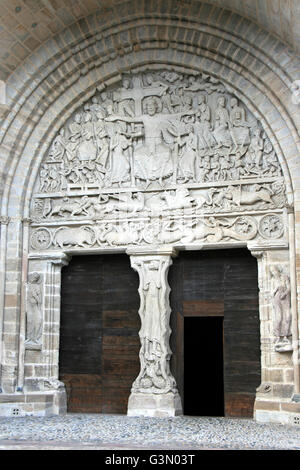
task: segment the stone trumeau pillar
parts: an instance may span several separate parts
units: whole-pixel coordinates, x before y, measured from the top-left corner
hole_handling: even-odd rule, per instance
[[[177,389],[176,382],[170,371],[170,362],[171,352],[169,341],[171,331],[169,322],[171,311],[169,301],[170,288],[167,277],[169,268],[172,263],[171,257],[175,255],[175,251],[171,248],[152,251],[133,249],[126,252],[130,255],[131,265],[138,273],[140,281],[139,289],[140,299],[140,306],[139,313],[141,320],[141,329],[139,333],[141,342],[140,357],[140,372],[133,384],[128,404],[128,416],[151,416],[162,417],[173,416],[182,414],[181,400]]]

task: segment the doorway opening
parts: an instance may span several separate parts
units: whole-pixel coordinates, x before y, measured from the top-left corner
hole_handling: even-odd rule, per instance
[[[129,394],[133,383],[139,372],[139,355],[140,343],[138,333],[140,326],[139,314],[138,275],[131,267],[129,257],[125,254],[110,255],[74,256],[69,265],[63,268],[62,273],[60,347],[59,365],[60,369],[60,380],[65,383],[67,392],[67,408],[69,412],[92,413],[109,413],[126,414]]]
[[[232,249],[231,250],[201,251],[183,251],[174,260],[169,272],[171,314],[171,333],[170,343],[172,352],[171,363],[171,370],[177,382],[185,414],[206,416],[252,417],[256,391],[261,381],[260,346],[257,261],[247,249]]]
[[[223,368],[223,317],[184,317],[184,388],[183,407],[185,415],[200,416],[224,416],[224,391]]]

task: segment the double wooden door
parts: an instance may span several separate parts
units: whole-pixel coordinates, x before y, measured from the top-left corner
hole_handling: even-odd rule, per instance
[[[257,262],[246,249],[183,252],[174,260],[169,273],[169,281],[171,288],[171,346],[173,353],[171,364],[171,369],[176,379],[183,402],[185,414],[219,416],[252,416],[256,389],[260,383],[260,349]]]
[[[183,402],[185,414],[219,416],[252,416],[256,388],[260,382],[260,354],[257,273],[256,260],[245,250],[219,250],[217,251],[182,252],[174,260],[169,273],[172,333],[170,338],[172,351],[171,370],[176,379]],[[66,384],[69,412],[125,413],[132,383],[139,373],[139,355],[140,343],[138,333],[140,326],[139,314],[138,275],[130,266],[130,258],[126,254],[74,257],[62,273],[62,292],[60,346],[60,379]]]

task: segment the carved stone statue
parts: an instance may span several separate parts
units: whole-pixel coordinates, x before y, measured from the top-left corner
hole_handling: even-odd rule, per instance
[[[278,265],[270,266],[270,273],[273,280],[273,289],[271,294],[274,316],[274,334],[276,337],[275,351],[280,352],[292,351],[291,336],[291,303],[290,280],[288,275],[283,267]]]
[[[28,275],[27,296],[26,326],[26,334],[25,347],[28,349],[41,349],[42,329],[43,324],[42,309],[42,294],[41,283],[42,281],[39,273],[35,272]]]
[[[169,261],[163,257],[150,256],[145,260],[135,258],[132,262],[132,267],[138,271],[140,278],[140,287],[139,289],[141,301],[139,313],[141,318],[141,329],[139,334],[141,342],[140,359],[141,357],[141,369],[139,374],[133,385],[132,391],[155,393],[167,393],[176,389],[175,381],[170,372],[169,361],[171,352],[169,347],[168,338],[170,333],[169,320],[170,310],[169,306],[166,273],[169,266]]]

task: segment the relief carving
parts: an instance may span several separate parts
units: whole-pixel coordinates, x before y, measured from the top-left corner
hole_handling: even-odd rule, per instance
[[[274,334],[276,337],[275,351],[280,352],[292,351],[291,330],[291,323],[292,319],[291,310],[291,300],[290,279],[284,267],[279,265],[270,266],[270,272],[273,283],[273,286],[271,296],[273,308],[274,320]]]
[[[42,330],[43,324],[42,301],[42,291],[41,284],[42,280],[40,274],[36,272],[29,274],[28,278],[27,291],[27,299],[26,322],[26,336],[25,345],[26,349],[41,349],[42,345]]]
[[[41,166],[32,202],[31,215],[34,225],[31,229],[31,248],[38,250],[67,247],[116,246],[143,244],[188,243],[225,241],[247,241],[257,236],[268,241],[284,237],[283,220],[280,214],[272,213],[285,209],[287,201],[281,167],[272,144],[259,123],[246,107],[216,79],[204,73],[190,75],[163,70],[124,75],[121,83],[96,94],[70,117],[55,137]],[[171,218],[182,215],[194,218],[192,223],[186,218],[184,227]],[[78,226],[67,227],[69,221]],[[162,218],[158,225],[155,218]]]
[[[145,393],[161,393],[176,392],[176,385],[175,380],[171,374],[169,364],[171,353],[169,345],[170,327],[169,328],[170,307],[169,307],[167,278],[166,274],[171,262],[169,258],[151,256],[146,259],[142,259],[132,256],[131,261],[132,267],[138,272],[140,279],[140,306],[139,313],[141,320],[141,329],[139,333],[141,342],[140,357],[141,367],[140,372],[132,387],[132,392]]]
[[[225,87],[207,75],[191,76],[169,72],[156,72],[124,76],[122,85],[111,90],[95,96],[70,118],[54,139],[40,171],[38,192],[43,193],[52,193],[71,189],[76,185],[83,187],[90,184],[100,187],[139,187],[143,189],[151,185],[165,186],[169,184],[208,181],[221,181],[260,176],[281,176],[280,166],[271,143],[255,119],[238,100],[227,92]]]

